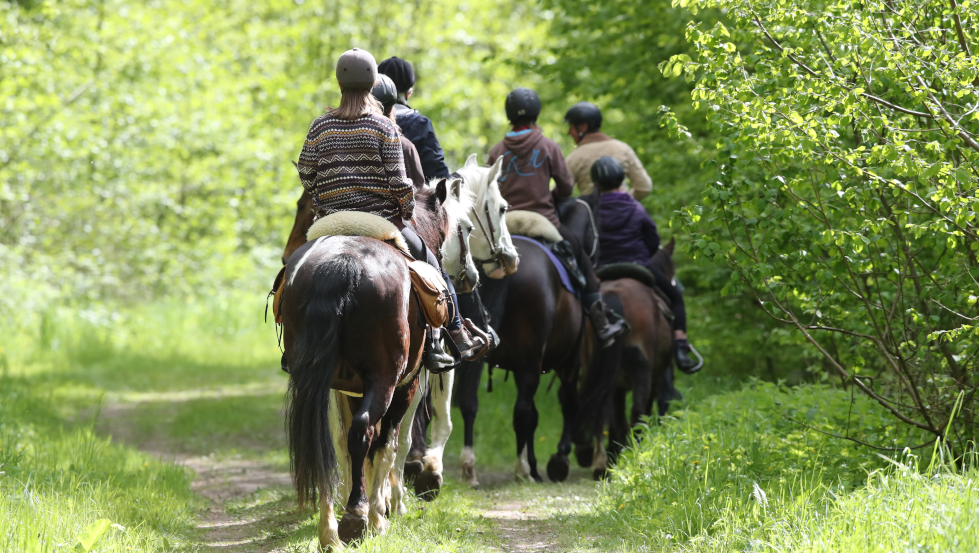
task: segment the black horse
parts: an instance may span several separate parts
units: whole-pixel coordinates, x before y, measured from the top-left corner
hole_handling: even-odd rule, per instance
[[[579,299],[562,287],[557,270],[539,246],[515,240],[521,259],[521,270],[500,280],[481,278],[479,288],[472,293],[460,295],[461,313],[482,325],[490,324],[500,335],[501,346],[486,359],[489,365],[513,372],[518,391],[518,398],[514,408],[513,424],[517,439],[518,464],[516,470],[518,476],[539,481],[533,437],[539,420],[534,398],[542,374],[554,368],[560,384],[558,392],[563,418],[563,430],[556,453],[551,457],[547,466],[548,477],[553,481],[563,481],[568,475],[573,432],[578,414],[578,395],[576,390],[580,363],[578,355],[585,319]],[[483,362],[464,362],[457,371],[454,398],[461,411],[464,424],[464,448],[461,458],[464,479],[473,487],[478,486],[473,448],[473,431],[479,406],[478,393],[483,367]],[[560,205],[562,220],[577,235],[590,255],[598,255],[592,212],[585,203],[571,200]]]

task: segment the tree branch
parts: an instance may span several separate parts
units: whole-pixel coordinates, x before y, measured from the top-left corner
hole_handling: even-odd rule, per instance
[[[912,447],[892,448],[876,446],[845,435],[843,436],[829,432],[824,431],[808,425],[789,416],[781,412],[778,414],[785,419],[790,421],[810,430],[832,437],[849,441],[874,449],[881,451],[888,451],[892,452],[919,449],[934,444],[936,440],[931,440],[922,444]]]

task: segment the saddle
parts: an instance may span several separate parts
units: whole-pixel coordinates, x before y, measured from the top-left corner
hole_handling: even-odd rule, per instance
[[[440,272],[426,262],[415,260],[398,228],[388,220],[372,214],[359,212],[336,212],[316,220],[307,233],[308,241],[327,236],[360,236],[374,238],[390,244],[407,257],[413,292],[426,323],[434,327],[442,327],[449,318],[448,304],[449,292]],[[282,267],[275,280],[272,291],[274,320],[278,325],[282,323],[281,303],[284,284],[285,267]]]
[[[549,219],[536,212],[521,210],[507,212],[506,221],[508,230],[512,235],[532,238],[544,244],[554,255],[567,272],[573,283],[582,291],[585,287],[585,279],[577,263],[571,244],[563,239],[560,233]]]
[[[624,262],[606,265],[596,269],[596,276],[601,280],[607,281],[616,280],[624,278],[630,278],[637,281],[653,290],[655,299],[666,318],[670,321],[674,321],[674,315],[669,306],[670,300],[666,293],[656,284],[656,280],[652,272],[644,266],[634,263]]]

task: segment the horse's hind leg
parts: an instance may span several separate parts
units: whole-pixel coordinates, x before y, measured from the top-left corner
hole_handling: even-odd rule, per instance
[[[478,393],[483,366],[483,361],[477,362],[463,362],[460,368],[452,372],[458,372],[457,387],[455,391],[455,397],[462,415],[464,426],[464,447],[461,454],[461,461],[463,478],[469,486],[475,488],[479,487],[479,482],[475,473],[475,454],[473,448],[473,436],[475,421],[479,406]]]
[[[368,527],[369,505],[365,478],[366,460],[372,443],[376,437],[376,423],[380,420],[385,409],[383,396],[374,389],[368,387],[365,391],[360,408],[353,416],[348,435],[348,450],[351,462],[351,492],[345,509],[345,513],[338,526],[338,532],[342,541],[347,544],[361,539]]]
[[[318,525],[318,536],[321,549],[330,552],[342,550],[343,546],[339,538],[337,521],[335,517],[333,503],[332,499],[326,497],[321,494],[320,503],[320,519]]]
[[[577,421],[579,406],[576,382],[574,378],[562,378],[558,393],[563,419],[563,429],[557,452],[549,460],[547,467],[548,478],[554,482],[563,482],[568,476],[570,468],[569,455],[572,449],[573,429]]]
[[[416,478],[415,487],[416,494],[422,498],[431,501],[437,497],[443,482],[443,457],[445,446],[450,436],[453,427],[450,413],[454,374],[455,370],[446,373],[431,376],[430,396],[432,408],[431,429],[431,435],[425,455],[422,459],[423,467],[422,473]]]
[[[518,461],[514,472],[519,479],[524,480],[532,479],[537,482],[541,482],[542,478],[538,474],[534,449],[534,433],[538,424],[538,413],[534,401],[534,396],[540,382],[540,361],[519,367],[514,372],[514,378],[518,393],[513,415],[513,425],[517,440]]]
[[[423,368],[420,371],[418,387],[406,414],[401,421],[398,436],[398,444],[395,465],[392,469],[395,481],[392,487],[392,501],[396,516],[405,515],[406,511],[403,499],[405,492],[405,474],[406,460],[413,445],[413,427],[415,420],[414,413],[419,409],[424,396],[423,392],[427,389],[430,376],[427,370]]]
[[[387,411],[381,420],[379,436],[375,439],[370,448],[365,478],[368,493],[369,509],[369,526],[375,533],[384,533],[389,525],[391,490],[389,476],[395,467],[398,433],[399,426],[405,418],[414,395],[415,383],[395,389]]]
[[[404,478],[415,480],[421,473],[423,469],[423,464],[422,460],[427,450],[426,437],[429,420],[429,389],[425,387],[420,395],[420,402],[416,409],[410,411],[412,424],[406,429],[411,435],[408,441],[409,447],[403,469]],[[431,381],[431,374],[429,380]]]

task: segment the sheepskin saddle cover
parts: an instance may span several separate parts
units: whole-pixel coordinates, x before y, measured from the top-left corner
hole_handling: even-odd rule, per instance
[[[325,216],[317,220],[310,228],[307,233],[307,240],[313,240],[326,236],[360,236],[373,238],[391,243],[404,253],[409,252],[406,242],[397,227],[389,221],[379,216],[368,213],[349,211],[340,211]]]
[[[563,238],[552,222],[544,216],[536,212],[524,210],[509,211],[506,215],[506,223],[510,234],[529,237],[545,241],[551,243],[560,242]]]
[[[307,233],[307,240],[313,240],[325,236],[361,236],[373,238],[392,244],[411,259],[411,255],[403,236],[394,224],[383,218],[369,213],[341,211],[330,214],[319,219],[313,224]],[[408,265],[412,285],[426,322],[434,327],[441,327],[448,319],[448,302],[449,292],[440,272],[423,261],[410,261]]]

